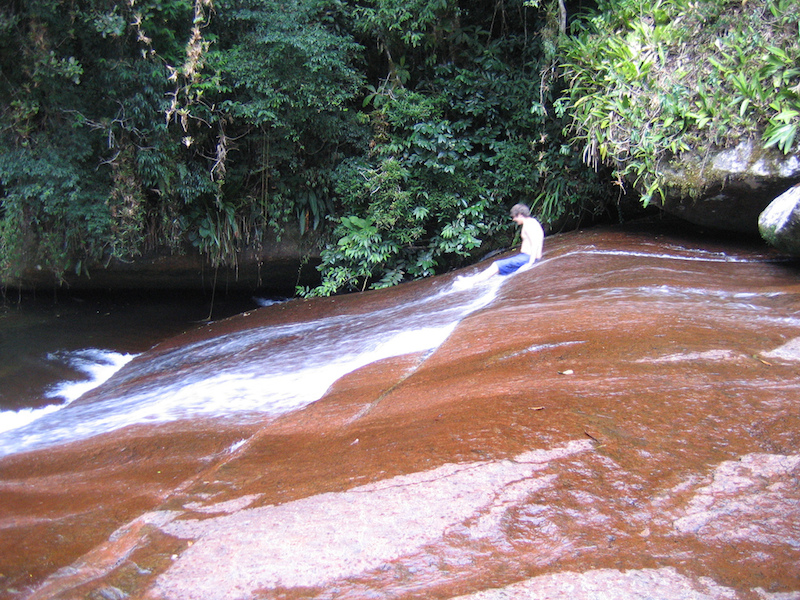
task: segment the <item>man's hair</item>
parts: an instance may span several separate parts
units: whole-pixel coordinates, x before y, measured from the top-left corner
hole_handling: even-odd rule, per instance
[[[519,214],[526,218],[530,217],[530,210],[528,206],[524,204],[520,203],[515,205],[511,208],[510,213],[512,218],[517,217]]]

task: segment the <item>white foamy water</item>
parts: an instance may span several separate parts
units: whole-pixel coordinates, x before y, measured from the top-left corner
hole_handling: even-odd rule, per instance
[[[502,283],[501,277],[473,289],[459,292],[448,288],[403,305],[369,313],[351,314],[270,327],[259,327],[208,339],[160,353],[156,351],[144,355],[133,364],[113,372],[90,401],[72,402],[83,393],[75,383],[53,392],[71,402],[66,410],[44,412],[0,436],[0,456],[85,438],[135,424],[165,422],[201,416],[214,417],[238,416],[254,413],[276,416],[305,406],[321,398],[333,383],[343,376],[373,362],[407,354],[432,351],[444,342],[464,317],[490,303]]]
[[[563,256],[578,254],[630,257],[649,258],[664,260],[698,262],[731,263],[743,263],[762,262],[762,259],[757,259],[733,255],[722,252],[716,252],[697,249],[693,249],[687,253],[685,248],[674,246],[675,253],[656,251],[651,252],[645,251],[619,250],[601,249],[591,246],[571,251]]]
[[[76,381],[69,381],[58,384],[48,391],[46,397],[54,399],[62,399],[60,403],[52,404],[39,408],[28,408],[15,411],[9,410],[0,412],[0,434],[27,426],[41,418],[61,410],[85,393],[101,385],[135,356],[128,354],[124,354],[96,349],[89,349],[72,352],[66,352],[49,355],[48,359],[66,363],[72,368],[84,374],[86,378]]]
[[[50,413],[60,410],[66,406],[66,404],[54,404],[39,408],[28,408],[17,411],[7,410],[9,411],[0,411],[0,434],[4,432],[23,427]]]
[[[67,352],[58,357],[52,355],[48,358],[60,358],[69,364],[74,369],[89,377],[83,380],[63,382],[55,386],[47,392],[47,397],[54,398],[61,398],[69,403],[108,380],[113,374],[134,358],[134,355],[96,349],[89,349],[72,352]]]

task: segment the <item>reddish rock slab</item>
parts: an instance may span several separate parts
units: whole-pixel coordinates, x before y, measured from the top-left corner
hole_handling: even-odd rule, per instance
[[[492,303],[466,316],[443,343],[434,349],[376,361],[341,377],[318,402],[280,417],[208,419],[130,428],[81,442],[0,459],[1,593],[8,598],[286,599],[313,598],[557,598],[636,597],[788,600],[800,596],[800,435],[798,431],[798,362],[790,348],[800,336],[800,289],[797,268],[766,251],[726,246],[697,248],[682,238],[630,230],[606,230],[549,237],[544,262],[505,281]],[[446,277],[383,292],[264,308],[171,341],[154,353],[199,339],[327,314],[350,314],[419,301],[450,283]]]

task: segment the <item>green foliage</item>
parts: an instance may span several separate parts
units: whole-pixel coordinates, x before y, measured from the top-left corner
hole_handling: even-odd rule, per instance
[[[219,41],[209,58],[209,68],[217,72],[222,83],[231,92],[221,103],[222,113],[258,126],[267,126],[294,140],[301,140],[309,127],[308,118],[313,113],[324,113],[330,119],[332,112],[346,106],[361,87],[361,76],[353,67],[353,60],[360,50],[360,46],[329,28],[325,3],[314,1],[285,3],[277,0],[228,0],[222,4]]]
[[[524,19],[495,39],[492,33],[469,23],[469,18],[485,17],[478,12],[469,14],[446,2],[427,3],[427,7],[380,1],[365,9],[370,30],[385,46],[388,62],[388,77],[370,89],[364,104],[373,108],[370,118],[373,134],[370,155],[344,162],[337,172],[337,193],[344,217],[340,218],[321,259],[322,284],[316,289],[299,289],[303,295],[327,295],[342,291],[384,287],[408,279],[426,276],[476,258],[477,253],[513,241],[507,210],[515,202],[527,201],[547,224],[598,212],[608,194],[596,174],[586,168],[560,137],[561,122],[550,119],[543,103],[531,107],[534,98],[549,102],[550,89],[542,86],[541,70],[546,63],[536,42],[524,36]]]
[[[171,0],[142,0],[135,3],[117,3],[100,0],[64,4],[61,0],[40,0],[35,3],[17,3],[0,13],[0,64],[4,76],[0,81],[0,164],[1,277],[6,278],[36,263],[58,277],[73,266],[134,255],[147,248],[164,246],[176,250],[192,243],[214,263],[233,265],[244,245],[258,245],[270,229],[295,219],[302,229],[318,226],[332,210],[330,170],[353,147],[364,143],[363,125],[348,108],[361,86],[361,76],[355,66],[360,50],[342,26],[347,6],[337,1],[303,0],[289,4],[262,0]],[[69,173],[57,181],[48,181],[48,173]]]
[[[174,239],[174,229],[157,231],[165,215],[172,212],[160,199],[171,196],[170,182],[174,181],[175,159],[163,122],[164,96],[167,86],[162,65],[151,58],[156,50],[174,54],[182,46],[174,38],[181,24],[168,19],[185,17],[187,1],[138,2],[136,12],[127,3],[113,6],[98,2],[93,5],[42,0],[35,3],[16,3],[0,20],[0,54],[15,59],[1,61],[4,77],[0,83],[0,97],[8,108],[0,113],[0,249],[0,277],[17,276],[24,268],[34,267],[49,271],[59,280],[67,271],[85,272],[88,264],[138,253],[147,239],[155,243],[166,238]],[[141,27],[161,23],[163,34],[153,39],[141,39]]]
[[[0,9],[0,276],[4,279],[37,264],[56,276],[156,248],[179,251],[192,244],[215,265],[235,265],[244,248],[259,248],[267,235],[290,226],[331,242],[322,250],[322,286],[305,294],[324,294],[389,285],[448,269],[513,240],[506,209],[516,201],[527,201],[547,224],[555,225],[596,213],[608,193],[600,177],[584,166],[562,139],[564,108],[554,99],[554,39],[550,7],[532,9],[522,0],[487,3],[446,0],[364,0],[139,0],[135,2],[39,0]],[[790,132],[775,128],[775,145],[784,146]],[[784,62],[773,64],[775,78],[789,76]],[[790,119],[792,107],[785,98],[778,114]]]
[[[42,270],[52,272],[59,278],[66,270],[82,273],[85,258],[99,258],[103,250],[101,239],[110,232],[111,222],[106,212],[94,210],[94,205],[103,201],[102,189],[96,180],[86,180],[76,164],[75,155],[86,150],[74,146],[60,149],[46,149],[42,152],[27,147],[0,153],[0,178],[5,194],[0,221],[0,235],[3,253],[0,257],[0,265],[6,273],[16,275],[20,265],[31,264]],[[76,258],[73,251],[77,246],[82,248],[81,256]]]
[[[379,41],[381,48],[391,56],[401,56],[404,51],[420,48],[431,50],[436,49],[441,34],[454,26],[459,14],[458,4],[451,0],[372,0],[365,3],[357,9],[357,26],[368,35]]]
[[[598,3],[598,10],[580,24],[575,35],[562,40],[564,75],[569,85],[567,92],[575,140],[583,145],[584,160],[591,165],[612,164],[619,182],[630,181],[643,192],[644,203],[663,191],[662,168],[670,159],[690,150],[700,155],[713,148],[733,144],[756,133],[767,147],[776,146],[786,154],[797,147],[797,132],[800,121],[800,48],[797,41],[800,8],[796,2],[785,0],[763,0],[755,2],[668,0],[605,0]]]
[[[339,1],[308,0],[288,3],[271,0],[225,0],[218,3],[211,46],[203,70],[183,89],[182,126],[189,146],[205,156],[215,156],[212,174],[219,188],[214,201],[199,220],[201,228],[192,240],[211,255],[214,244],[225,243],[216,260],[223,264],[233,264],[244,243],[260,243],[268,227],[280,230],[289,220],[297,223],[301,233],[317,228],[332,211],[331,173],[336,163],[353,147],[363,143],[363,125],[349,108],[364,82],[355,65],[361,50],[342,27],[347,7]],[[220,125],[217,134],[207,126],[209,122]],[[211,230],[217,235],[202,235]]]

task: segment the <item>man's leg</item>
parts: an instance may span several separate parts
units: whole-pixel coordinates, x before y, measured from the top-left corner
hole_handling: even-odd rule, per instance
[[[521,253],[511,257],[497,261],[496,264],[500,275],[510,275],[529,263],[530,259],[530,255]]]
[[[481,282],[487,280],[493,276],[499,274],[499,267],[497,262],[493,262],[488,268],[481,272],[471,278],[475,282]]]
[[[499,272],[498,266],[496,262],[494,262],[486,269],[472,276],[458,276],[452,285],[456,289],[466,289],[470,288],[476,284],[488,280]]]

